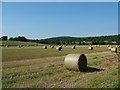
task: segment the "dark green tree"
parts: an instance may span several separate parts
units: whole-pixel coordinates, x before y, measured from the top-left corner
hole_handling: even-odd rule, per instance
[[[2,41],[7,41],[8,40],[8,36],[3,36],[1,37]]]

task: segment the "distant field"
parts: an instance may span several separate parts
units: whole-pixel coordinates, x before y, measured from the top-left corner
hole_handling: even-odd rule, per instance
[[[3,47],[2,50],[3,61],[9,61],[18,60],[33,59],[47,57],[62,56],[66,55],[70,53],[79,53],[83,54],[82,53],[86,54],[87,53],[91,53],[100,52],[109,51],[107,48],[107,46],[95,47],[94,46],[94,50],[88,50],[88,46],[76,46],[76,49],[75,50],[70,47],[72,46],[63,47],[62,51],[58,51],[55,49],[56,47],[55,45],[55,48],[53,48],[48,47],[48,49],[43,49],[43,47],[41,46],[38,47],[24,47],[20,48],[16,47],[12,47],[6,48],[8,47]]]
[[[118,61],[116,53],[112,53],[108,50],[107,46],[102,45],[99,47],[95,47],[94,45],[94,50],[88,50],[88,46],[80,45],[82,46],[77,46],[75,50],[70,47],[72,46],[63,47],[62,51],[58,51],[54,48],[43,49],[43,47],[42,46],[32,47],[24,47],[20,48],[14,47],[8,47],[10,48],[4,47],[2,48],[3,52],[2,51],[3,56],[2,61],[3,59],[3,84],[3,88],[117,88],[118,86]],[[70,53],[84,53],[87,57],[88,65],[87,63],[88,68],[87,72],[82,72],[70,71],[65,68],[64,64],[64,60],[65,56]]]
[[[26,42],[16,41],[0,41],[0,44],[5,45],[42,45],[44,44],[39,44],[30,42]]]

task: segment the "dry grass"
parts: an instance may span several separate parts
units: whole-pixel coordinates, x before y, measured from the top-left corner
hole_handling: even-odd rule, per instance
[[[75,50],[71,49],[71,46],[66,47],[61,50],[63,51],[57,52],[59,51],[55,51],[57,50],[52,48],[45,49],[44,50],[42,46],[40,47],[24,47],[20,48],[14,47],[6,48],[2,48],[3,53],[2,51],[3,56],[2,58],[3,62],[6,61],[20,60],[31,59],[41,58],[45,57],[60,56],[64,56],[71,53],[80,53],[80,54],[84,53],[84,54],[89,53],[102,52],[107,51],[109,50],[105,47],[107,46],[97,47],[93,50],[92,51],[87,49],[89,47],[85,46],[82,46],[78,47],[77,46]]]
[[[53,51],[54,51],[52,54],[48,52],[48,55],[47,55],[43,57],[42,55],[34,57],[35,58],[40,58],[38,59],[28,59],[30,58],[29,55],[26,54],[27,60],[23,59],[22,61],[21,57],[18,61],[17,59],[12,60],[13,56],[12,54],[10,61],[6,60],[3,63],[3,88],[117,88],[118,86],[118,64],[117,55],[114,53],[109,52],[111,51],[106,50],[104,46],[100,48],[101,51],[98,51],[98,53],[96,48],[96,53],[93,49],[93,51],[89,51],[86,47],[82,47],[76,48],[75,52],[73,49],[69,48],[65,48],[66,50],[62,52],[61,50],[58,54],[57,52],[54,48]],[[64,66],[64,60],[65,56],[64,55],[68,53],[77,53],[81,52],[80,49],[82,49],[87,57],[88,61],[88,68],[87,72],[78,72],[66,70],[66,69]],[[41,51],[44,53],[45,53],[43,48],[22,48],[21,50],[27,49],[25,50],[30,51],[37,51],[37,53]],[[17,48],[12,48],[8,49],[4,48],[4,50],[8,50],[15,49],[17,53]],[[52,49],[48,48],[48,51],[52,51]],[[5,52],[3,53],[7,55],[7,52]],[[33,56],[35,56],[34,54],[33,52]]]

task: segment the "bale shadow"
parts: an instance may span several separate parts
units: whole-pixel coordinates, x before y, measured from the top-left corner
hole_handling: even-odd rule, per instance
[[[82,71],[83,72],[93,72],[104,71],[104,69],[99,69],[91,67],[87,67],[87,69]]]

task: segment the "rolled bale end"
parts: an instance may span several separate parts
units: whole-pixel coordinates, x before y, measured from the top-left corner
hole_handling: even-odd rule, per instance
[[[85,55],[83,54],[68,54],[65,58],[64,62],[65,66],[68,70],[81,71],[86,71],[87,69],[87,59]]]
[[[54,46],[51,46],[51,48],[54,48]]]
[[[61,51],[62,47],[60,46],[56,48],[58,51]]]
[[[51,45],[48,46],[51,47]]]
[[[64,47],[60,46],[61,49]]]
[[[120,48],[120,45],[118,45],[118,48]]]
[[[88,47],[89,50],[93,50],[93,47]]]
[[[19,48],[22,46],[20,45],[16,46]]]
[[[10,47],[8,44],[7,47]]]
[[[47,49],[47,46],[43,46],[44,49]]]
[[[19,46],[22,47],[22,45]]]
[[[111,52],[113,52],[117,53],[117,48],[111,48]]]
[[[75,49],[77,47],[73,46],[72,45],[72,49]]]

